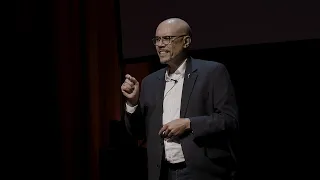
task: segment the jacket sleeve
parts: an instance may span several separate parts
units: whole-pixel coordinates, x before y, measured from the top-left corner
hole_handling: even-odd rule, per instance
[[[209,97],[207,101],[207,106],[214,109],[211,110],[212,114],[205,116],[189,117],[191,123],[191,127],[193,134],[195,138],[200,137],[205,137],[213,135],[216,133],[233,131],[238,128],[238,121],[237,117],[238,109],[236,102],[233,86],[229,77],[229,74],[226,68],[223,64],[218,64],[211,72],[210,76],[208,93]]]
[[[145,123],[144,104],[144,95],[143,97],[144,89],[144,81],[142,81],[141,86],[141,90],[139,94],[139,101],[137,107],[131,107],[130,110],[126,107],[128,106],[126,103],[124,119],[127,131],[133,136],[138,139],[144,139],[146,135],[145,127]]]

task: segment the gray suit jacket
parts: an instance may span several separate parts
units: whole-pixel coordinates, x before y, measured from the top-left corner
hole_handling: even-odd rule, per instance
[[[230,80],[228,71],[224,65],[218,62],[195,59],[188,57],[181,101],[181,107],[180,114],[181,118],[190,118],[191,124],[192,132],[186,132],[181,138],[182,149],[185,157],[186,163],[195,179],[205,180],[233,179],[230,177],[234,174],[236,161],[231,144],[232,135],[238,130],[238,122],[237,117],[238,111],[233,86]],[[163,95],[165,87],[165,81],[164,76],[166,68],[160,70],[149,75],[142,80],[141,85],[141,89],[138,108],[133,114],[126,113],[125,118],[126,125],[129,132],[140,139],[146,138],[147,142],[148,166],[148,174],[149,180],[158,180],[160,175],[161,162],[163,157],[163,139],[157,134],[162,126],[163,100]]]

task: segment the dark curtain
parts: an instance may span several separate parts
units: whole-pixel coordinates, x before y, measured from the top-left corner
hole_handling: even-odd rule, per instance
[[[88,179],[92,180],[99,179],[99,153],[101,149],[108,145],[109,129],[109,124],[111,120],[120,120],[120,83],[121,77],[118,48],[118,40],[115,5],[113,0],[106,1],[100,0],[61,0],[55,2],[54,17],[54,33],[55,47],[57,58],[57,70],[59,119],[61,127],[61,135],[63,142],[62,148],[63,160],[63,174],[66,179]]]
[[[26,145],[20,145],[20,154],[25,160],[22,166],[27,169],[26,171],[32,178],[77,180],[86,179],[99,180],[99,162],[100,150],[109,146],[109,128],[111,120],[121,120],[121,114],[120,101],[121,103],[120,84],[122,80],[119,45],[119,30],[117,18],[117,4],[112,0],[88,0],[22,1],[16,1],[16,58],[24,61],[16,67],[24,70],[15,82],[24,87],[21,102],[21,106],[24,112],[24,118],[31,118],[24,123],[30,128],[25,127],[30,135],[20,137]]]

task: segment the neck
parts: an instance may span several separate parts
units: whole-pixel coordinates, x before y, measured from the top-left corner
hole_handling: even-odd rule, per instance
[[[179,58],[176,60],[169,63],[168,64],[168,73],[171,74],[175,72],[185,60],[185,59],[188,57],[184,56],[180,58]]]

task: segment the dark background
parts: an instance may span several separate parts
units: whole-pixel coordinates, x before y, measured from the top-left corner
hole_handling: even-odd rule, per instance
[[[234,0],[199,0],[195,1],[191,0],[143,0],[137,1],[119,0],[120,4],[120,10],[122,37],[122,51],[125,58],[137,58],[141,56],[151,55],[155,55],[155,51],[150,39],[154,36],[157,25],[166,18],[175,17],[179,17],[187,21],[192,28],[194,37],[192,44],[192,49],[197,50],[214,48],[219,47],[238,46],[245,45],[278,42],[300,40],[316,38],[320,38],[318,20],[318,7],[319,3],[315,1],[270,0],[266,1],[246,0],[242,1]]]
[[[17,173],[12,174],[36,179],[69,180],[128,179],[133,178],[146,179],[146,160],[144,143],[131,138],[125,131],[122,120],[123,104],[120,88],[125,73],[129,73],[141,80],[145,76],[161,67],[149,41],[159,21],[167,17],[179,15],[174,10],[184,6],[176,1],[172,10],[164,11],[156,6],[151,9],[145,8],[147,14],[159,13],[158,19],[147,21],[145,28],[139,28],[139,33],[135,33],[135,38],[141,39],[139,44],[130,40],[130,33],[137,31],[124,30],[125,16],[132,16],[134,20],[140,14],[124,13],[119,10],[122,2],[111,0],[60,0],[54,1],[20,0],[15,3],[15,43],[12,66],[8,66],[11,92],[8,100],[14,109],[10,116],[14,125],[12,133],[18,135],[11,142],[14,154],[10,161]],[[236,28],[218,29],[207,34],[208,29],[203,27],[205,21],[199,20],[190,15],[180,15],[191,22],[195,33],[194,40],[194,48],[191,53],[194,58],[201,58],[223,62],[228,69],[235,87],[240,113],[240,134],[237,149],[240,162],[240,179],[272,179],[279,176],[285,179],[290,176],[307,178],[311,173],[301,173],[305,166],[299,161],[307,158],[308,153],[302,153],[303,149],[309,151],[309,133],[315,132],[309,130],[316,118],[307,117],[315,111],[307,100],[317,103],[314,99],[316,92],[313,87],[317,82],[315,64],[319,59],[319,24],[315,20],[319,19],[319,12],[314,11],[317,4],[305,1],[297,3],[264,3],[252,2],[247,5],[237,3],[232,7],[233,2],[224,5],[230,21],[223,21],[211,12],[204,15],[202,9],[207,9],[198,2],[192,5],[197,6],[192,15],[197,14],[200,19],[214,19],[220,23],[231,22],[230,27],[236,24]],[[135,55],[125,50],[127,46],[138,48]],[[241,13],[240,7],[251,9],[252,13]],[[135,1],[135,6],[149,5]],[[211,34],[212,39],[202,37]],[[148,31],[144,37],[142,29]],[[238,21],[234,21],[232,17],[238,17]],[[272,15],[276,5],[277,12]],[[272,29],[264,24],[272,25]],[[247,19],[251,23],[244,23]]]

